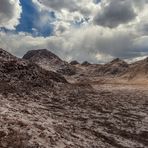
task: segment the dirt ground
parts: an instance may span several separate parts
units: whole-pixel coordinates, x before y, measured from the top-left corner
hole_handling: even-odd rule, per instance
[[[55,88],[48,90],[38,90],[30,92],[30,94],[0,94],[0,148],[72,148],[147,148],[148,146],[148,87],[144,86],[122,85],[116,85],[108,84],[100,85],[96,84],[91,87],[90,85],[86,86],[80,86],[76,87],[72,85],[65,85],[58,86],[54,86]]]
[[[123,61],[117,58],[109,63],[103,65],[97,64],[90,64],[86,62],[75,67],[66,62],[47,50],[38,50],[29,52],[24,59],[20,59],[10,54],[2,49],[0,49],[0,132],[0,148],[148,148],[148,68],[148,59],[143,60],[130,65]],[[53,70],[57,72],[49,71],[47,70]]]

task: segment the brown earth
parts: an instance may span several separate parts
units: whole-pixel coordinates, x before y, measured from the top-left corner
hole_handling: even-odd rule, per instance
[[[59,74],[42,68],[31,61],[19,59],[12,59],[8,60],[6,57],[0,60],[0,139],[0,148],[148,148],[148,84],[145,77],[141,83],[132,83],[134,79],[130,81],[126,78],[120,77],[122,73],[120,69],[120,74],[115,76],[111,73],[103,77],[98,74],[98,69],[103,66],[98,64],[84,65],[76,65],[76,69],[79,70],[74,76],[65,76],[65,78]],[[115,64],[118,62],[123,63],[119,60],[115,60],[115,63],[111,67],[119,69],[120,64]],[[105,64],[103,71],[109,71]],[[93,75],[90,75],[90,71],[97,72]],[[144,68],[148,68],[145,65]]]

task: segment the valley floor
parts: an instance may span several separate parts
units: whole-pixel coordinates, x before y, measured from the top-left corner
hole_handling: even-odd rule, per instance
[[[0,94],[0,148],[6,148],[10,147],[13,148],[144,148],[148,147],[148,96],[147,87],[143,86],[117,85],[106,84],[102,85],[97,85],[93,85],[94,89],[89,86],[79,86],[75,88],[73,85],[61,87],[48,91],[34,91],[29,94]]]

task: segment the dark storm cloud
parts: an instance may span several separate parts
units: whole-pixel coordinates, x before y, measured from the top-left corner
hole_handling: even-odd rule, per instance
[[[95,17],[94,20],[95,24],[103,26],[106,26],[112,28],[117,27],[118,25],[127,23],[134,19],[136,16],[136,12],[135,14],[134,9],[132,5],[129,1],[130,0],[113,0],[108,2],[110,3],[105,5],[102,8]]]

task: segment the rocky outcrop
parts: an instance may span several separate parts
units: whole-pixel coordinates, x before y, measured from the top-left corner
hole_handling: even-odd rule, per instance
[[[2,58],[0,58],[0,148],[148,148],[148,110],[147,112],[148,105],[148,93],[146,85],[142,86],[145,88],[131,86],[119,85],[116,86],[111,84],[107,85],[105,84],[101,85],[98,81],[94,84],[86,80],[80,83],[75,81],[70,85],[61,74],[44,69],[33,61],[29,60],[32,56],[24,59],[13,58],[6,58],[12,55],[6,53],[3,51]],[[79,65],[85,71],[81,71],[84,72],[88,71],[88,77],[91,79],[96,76],[93,75],[94,71],[90,73],[91,70],[99,68],[103,66],[108,70],[109,66],[112,68],[117,67],[123,68],[125,63],[121,60],[117,59],[105,65],[93,64],[86,66]],[[138,70],[142,70],[143,68],[147,68],[147,59],[142,61],[131,64],[128,68],[136,67],[142,65]],[[112,75],[119,75],[106,72],[106,76],[110,77]],[[86,78],[84,74],[82,77]],[[42,55],[39,59],[43,57]]]
[[[118,58],[116,59],[115,59],[108,63],[104,64],[91,64],[87,62],[85,62],[78,66],[80,69],[80,75],[83,75],[81,76],[86,77],[90,79],[90,78],[97,77],[118,77],[125,73],[127,72],[125,71],[127,71],[129,67],[128,63],[127,63],[124,61]]]
[[[118,58],[116,59],[115,59],[112,61],[99,67],[96,71],[97,74],[98,72],[98,75],[103,76],[113,76],[113,77],[122,75],[124,72],[125,74],[128,69],[129,65],[124,61]]]
[[[88,61],[84,61],[81,65],[83,66],[87,66],[91,65]]]
[[[74,65],[81,64],[77,61],[75,60],[70,62],[71,65]]]
[[[35,62],[44,58],[48,58],[46,59],[51,60],[53,59],[58,62],[60,63],[62,60],[57,56],[51,52],[46,49],[39,49],[37,50],[31,50],[26,53],[23,57],[23,59],[32,60],[34,62]]]
[[[74,75],[76,72],[76,68],[69,64],[69,63],[62,60],[57,56],[48,50],[46,49],[39,49],[37,50],[32,50],[27,52],[23,57],[23,59],[26,59],[33,62],[34,63],[35,63],[44,69],[57,72],[64,75]]]
[[[13,91],[19,92],[19,90],[22,91],[37,88],[46,88],[51,87],[55,84],[53,83],[67,83],[66,79],[61,75],[52,71],[48,71],[29,61],[17,58],[8,53],[3,51],[0,55],[1,59],[0,57],[0,90],[4,92],[11,91],[15,92]]]
[[[129,67],[127,71],[122,77],[126,78],[130,80],[135,79],[148,79],[148,58],[145,59],[140,61],[138,61],[129,65]]]
[[[13,60],[18,58],[14,56],[13,55],[6,51],[1,48],[0,49],[0,59],[8,61],[9,60]]]

